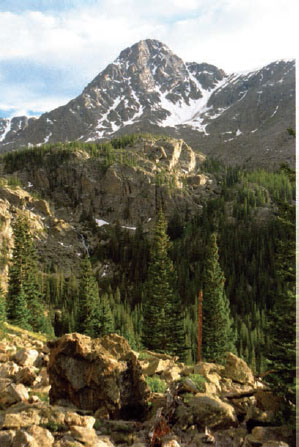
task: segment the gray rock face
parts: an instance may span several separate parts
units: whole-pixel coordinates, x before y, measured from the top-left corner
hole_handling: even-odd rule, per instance
[[[167,46],[158,41],[149,39],[140,42],[124,50],[116,60],[110,64],[83,90],[82,94],[67,104],[41,116],[39,119],[15,118],[11,120],[0,120],[0,151],[12,150],[18,147],[61,141],[95,141],[109,138],[116,135],[141,131],[167,134],[182,138],[189,144],[205,153],[221,159],[230,164],[273,165],[281,161],[294,162],[295,143],[293,137],[289,135],[287,128],[295,128],[295,61],[277,61],[261,69],[245,74],[226,74],[215,66],[204,63],[187,63],[171,52]]]

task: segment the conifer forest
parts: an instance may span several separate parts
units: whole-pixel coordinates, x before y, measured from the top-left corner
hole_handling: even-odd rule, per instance
[[[217,185],[217,192],[206,197],[199,211],[191,212],[189,207],[169,210],[163,201],[157,201],[154,219],[150,229],[137,221],[134,231],[117,222],[101,227],[97,226],[91,213],[81,212],[80,225],[97,237],[97,243],[77,256],[75,266],[70,273],[63,270],[63,266],[43,259],[37,236],[24,213],[13,217],[13,246],[10,259],[5,251],[5,246],[1,247],[1,270],[8,268],[7,286],[2,285],[0,293],[0,324],[6,320],[20,327],[47,334],[52,337],[76,331],[96,338],[109,333],[117,333],[125,337],[135,351],[146,349],[178,356],[181,361],[190,364],[198,362],[198,316],[202,315],[202,336],[201,357],[206,362],[223,363],[227,351],[235,353],[246,361],[257,376],[264,376],[275,390],[286,396],[289,402],[295,402],[295,205],[295,172],[285,163],[270,171],[261,168],[249,170],[240,166],[230,167],[207,157],[201,166],[201,172],[210,176]],[[138,136],[124,136],[102,144],[73,143],[57,145],[48,145],[7,153],[1,157],[1,187],[22,188],[22,172],[46,166],[49,172],[59,169],[71,160],[75,152],[80,153],[82,158],[89,156],[102,176],[112,164],[135,169],[139,162],[134,154],[125,150],[135,142]],[[173,179],[164,170],[155,176],[156,189],[166,188],[170,196],[174,188]],[[51,180],[48,191],[35,191],[39,200],[51,200]],[[113,266],[108,274],[98,274],[98,265]]]

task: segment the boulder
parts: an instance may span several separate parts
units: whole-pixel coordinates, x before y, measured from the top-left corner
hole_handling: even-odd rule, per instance
[[[0,446],[3,447],[12,447],[13,439],[15,435],[15,431],[9,430],[7,431],[0,431]]]
[[[0,397],[0,407],[1,409],[5,409],[18,402],[25,401],[29,400],[29,395],[26,387],[22,384],[18,384],[10,383],[6,388],[2,390]]]
[[[266,427],[261,426],[257,426],[252,429],[252,434],[254,438],[262,442],[271,441],[291,442],[292,438],[292,431],[288,426]]]
[[[244,360],[231,353],[227,353],[225,368],[222,374],[225,377],[232,379],[232,380],[243,384],[247,384],[254,385],[255,381],[254,376],[251,370]]]
[[[290,447],[289,444],[286,443],[282,441],[267,441],[267,442],[262,444],[262,447]]]
[[[37,377],[37,369],[33,367],[25,366],[27,367],[22,368],[16,373],[15,378],[15,379],[17,383],[21,383],[28,386],[32,386]]]
[[[80,409],[95,411],[104,408],[111,418],[122,418],[126,419],[141,418],[147,408],[147,403],[150,393],[137,358],[126,340],[121,336],[112,334],[96,340],[84,335],[74,333],[64,335],[59,339],[49,344],[51,350],[48,368],[49,379],[51,387],[49,395],[51,404],[58,403],[62,400],[67,400]]]
[[[97,438],[96,432],[93,428],[89,428],[80,426],[71,426],[71,434],[73,438],[79,441],[84,443],[86,445],[92,447],[96,444]]]
[[[13,440],[12,447],[40,447],[40,444],[28,433],[22,430],[18,430]]]
[[[27,429],[27,432],[31,435],[38,446],[47,447],[52,447],[54,443],[54,438],[50,431],[45,428],[35,425],[34,425]]]
[[[0,377],[3,378],[14,378],[16,374],[17,374],[19,370],[19,366],[13,362],[11,361],[9,361],[5,363],[0,365]]]
[[[33,349],[21,348],[15,355],[15,359],[16,363],[22,366],[37,366],[36,363],[38,363],[39,352],[37,350]]]
[[[223,372],[224,368],[224,366],[213,363],[203,362],[201,362],[194,365],[194,374],[200,374],[204,376],[205,378],[208,374],[212,374],[215,373],[219,375]]]
[[[8,412],[0,416],[0,429],[17,429],[25,427],[29,427],[33,425],[39,425],[41,418],[37,410],[32,408],[28,408],[28,411],[24,410],[25,411],[16,412],[12,413]]]
[[[230,405],[221,401],[220,399],[215,396],[202,393],[198,393],[195,397],[190,397],[184,405],[179,405],[175,412],[175,418],[180,428],[184,429],[189,426],[196,425],[201,429],[203,429],[207,426],[211,428],[225,428],[236,425],[237,420],[234,408]]]

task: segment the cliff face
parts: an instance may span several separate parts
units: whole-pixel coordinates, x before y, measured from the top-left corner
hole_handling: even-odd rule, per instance
[[[83,147],[64,149],[58,147],[39,149],[25,154],[24,158],[17,155],[13,162],[2,161],[2,183],[0,189],[0,215],[2,224],[0,234],[2,245],[2,261],[4,273],[12,245],[12,224],[16,216],[21,213],[28,216],[35,236],[39,253],[47,265],[61,265],[65,271],[70,271],[77,264],[88,249],[98,244],[102,233],[112,224],[118,223],[125,228],[134,231],[139,222],[147,229],[152,226],[158,209],[162,206],[167,216],[177,212],[183,216],[187,213],[194,214],[201,210],[203,204],[218,188],[214,176],[202,173],[202,166],[205,156],[196,153],[182,140],[167,138],[140,137],[125,148],[107,148],[95,156]]]

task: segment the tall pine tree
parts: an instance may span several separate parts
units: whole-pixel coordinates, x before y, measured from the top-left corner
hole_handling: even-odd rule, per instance
[[[176,276],[174,270],[173,264],[168,255],[169,239],[166,232],[167,223],[161,209],[155,226],[150,255],[150,261],[148,271],[148,276],[145,284],[143,308],[143,320],[142,343],[149,349],[159,352],[166,352],[172,354],[178,354],[182,359],[186,350],[184,328],[184,315],[182,310],[181,301],[175,289],[175,284]]]
[[[25,319],[33,330],[43,332],[52,332],[51,325],[44,313],[44,308],[38,280],[38,272],[36,251],[33,243],[33,239],[30,230],[29,222],[25,217],[19,216],[16,220],[13,226],[14,242],[12,261],[9,267],[9,272],[8,291],[6,300],[7,304],[7,311],[8,319],[15,322],[20,320],[20,313],[25,298],[26,317]]]
[[[0,329],[3,325],[3,324],[6,320],[6,304],[3,293],[2,288],[0,283]]]
[[[203,356],[206,361],[221,363],[224,361],[225,353],[229,351],[235,351],[235,334],[232,328],[232,320],[230,314],[230,306],[224,290],[225,279],[219,263],[219,258],[216,233],[212,233],[209,237],[206,252],[205,264],[203,271],[203,322],[202,336],[203,346]]]
[[[284,416],[288,419],[294,421],[295,416],[296,394],[295,384],[296,376],[296,298],[295,293],[296,279],[295,256],[295,206],[287,203],[280,203],[279,210],[278,222],[283,234],[283,240],[279,240],[276,255],[276,271],[278,278],[278,285],[273,308],[270,314],[269,325],[268,329],[271,341],[266,355],[268,359],[268,365],[271,371],[267,379],[277,393],[281,395],[285,401]]]
[[[91,263],[89,258],[85,257],[82,262],[81,267],[81,274],[79,288],[79,313],[78,330],[83,333],[92,337],[97,336],[98,314],[99,294],[98,285],[92,269]]]

